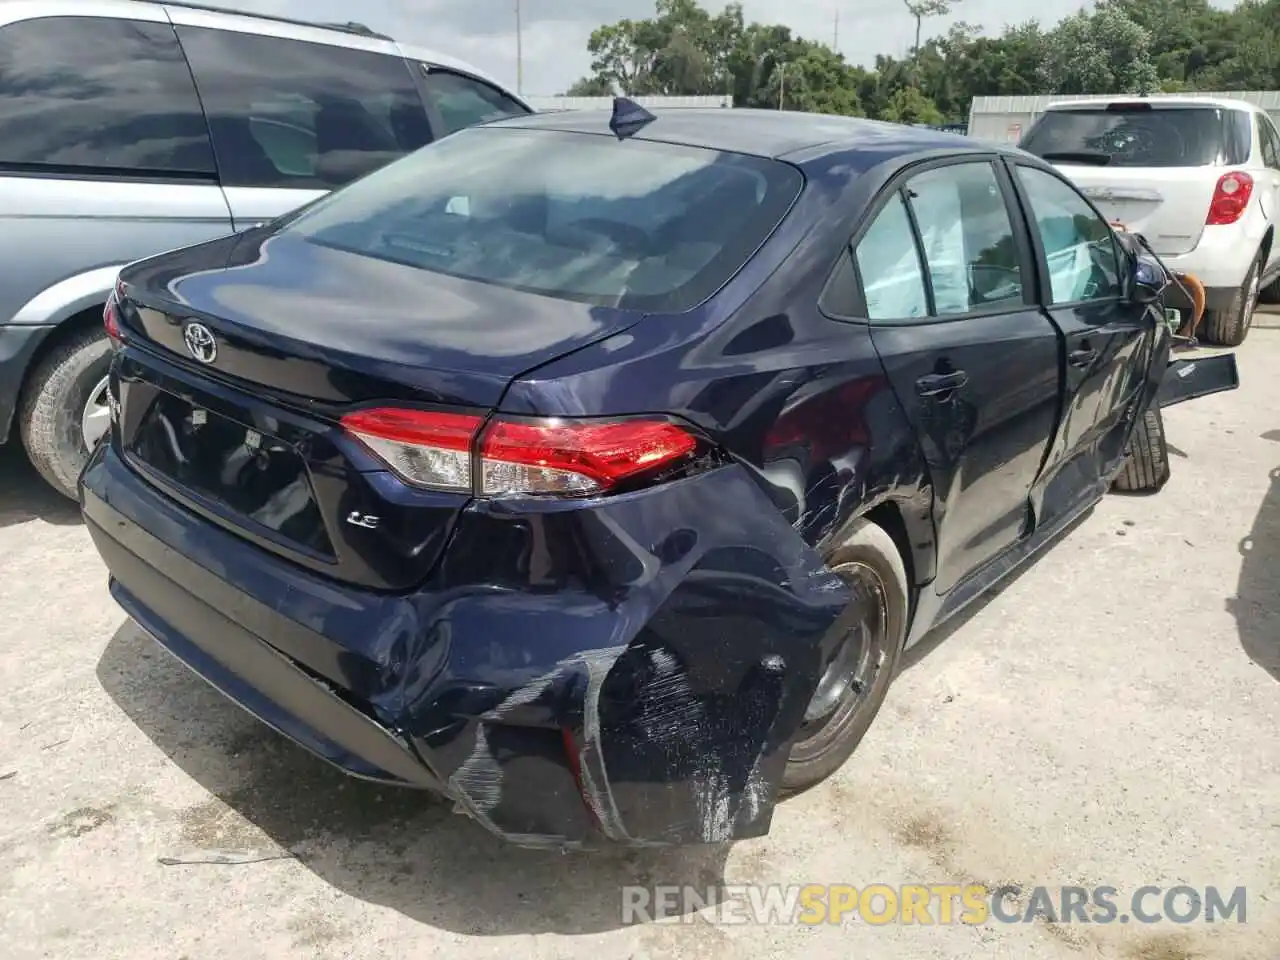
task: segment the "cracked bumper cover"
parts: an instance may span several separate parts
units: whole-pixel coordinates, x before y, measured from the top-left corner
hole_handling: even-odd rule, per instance
[[[129,471],[106,443],[96,451],[82,479],[82,504],[88,527],[111,573],[111,592],[134,620],[193,670],[259,718],[318,755],[359,777],[440,791],[493,832],[522,845],[559,846],[716,842],[766,834],[790,746],[851,596],[739,466],[725,467],[650,491],[588,504],[509,505],[476,501],[460,515],[450,548],[431,582],[412,594],[391,596],[342,587],[293,566],[182,510]]]

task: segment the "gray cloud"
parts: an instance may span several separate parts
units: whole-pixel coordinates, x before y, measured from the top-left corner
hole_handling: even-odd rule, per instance
[[[357,20],[397,38],[435,48],[470,61],[503,82],[515,86],[516,75],[515,0],[364,0],[360,4],[337,0],[231,0],[244,9],[276,13],[316,20]],[[538,95],[558,93],[590,69],[586,43],[592,29],[624,17],[641,18],[653,15],[652,0],[521,0],[524,93]],[[913,41],[914,24],[900,0],[744,0],[747,20],[787,24],[799,35],[829,43],[835,41],[835,16],[839,10],[839,49],[853,63],[872,64],[877,53],[904,56]],[[1032,6],[1024,0],[958,0],[951,16],[925,21],[924,36],[943,33],[950,24],[962,20],[983,27],[988,34],[999,33],[1006,25],[1037,19],[1047,26],[1089,4],[1087,0],[1041,0]],[[722,4],[704,1],[704,6],[717,10]],[[1228,7],[1228,0],[1215,4]]]

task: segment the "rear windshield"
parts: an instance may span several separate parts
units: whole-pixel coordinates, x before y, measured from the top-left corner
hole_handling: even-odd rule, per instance
[[[654,312],[681,312],[699,304],[738,271],[778,224],[803,187],[803,175],[789,164],[761,158],[631,139],[496,126],[464,130],[393,163],[308,208],[283,231],[324,246],[446,274],[587,303]]]
[[[1146,103],[1140,106],[1046,111],[1020,144],[1024,150],[1054,162],[1096,162],[1119,167],[1179,167],[1245,163],[1248,158],[1251,138],[1248,116],[1244,111],[1207,107],[1161,107]]]

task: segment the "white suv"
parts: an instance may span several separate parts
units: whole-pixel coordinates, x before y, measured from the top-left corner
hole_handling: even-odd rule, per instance
[[[1143,235],[1171,270],[1193,274],[1206,286],[1206,312],[1198,335],[1208,342],[1233,346],[1245,340],[1257,300],[1280,301],[1280,243],[1275,242],[1280,217],[1280,133],[1266,112],[1248,102],[1205,97],[1116,98],[1053,103],[1029,129],[1019,146],[1059,167],[1094,203],[1104,216],[1124,224],[1129,231]],[[1191,304],[1170,302],[1169,306],[1186,310]]]

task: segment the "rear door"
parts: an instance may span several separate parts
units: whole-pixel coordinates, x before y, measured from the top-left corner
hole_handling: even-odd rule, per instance
[[[173,16],[207,115],[222,184],[238,230],[282,215],[431,141],[431,131],[409,67],[390,42],[354,37],[348,39],[360,48],[321,42],[334,34],[316,29],[314,41],[216,28],[206,12],[173,8]],[[262,22],[246,21],[245,29],[262,30]]]
[[[1248,163],[1252,138],[1248,115],[1242,111],[1192,103],[1138,101],[1086,106],[1056,107],[1045,112],[1020,144],[1023,149],[1059,166],[1108,219],[1124,223],[1129,231],[1143,234],[1160,255],[1179,256],[1197,248],[1219,179],[1228,169]]]
[[[1121,273],[1121,259],[1113,233],[1104,220],[1066,179],[1050,171],[1020,163],[1011,163],[1016,185],[1032,227],[1032,244],[1045,281],[1042,287],[1045,310],[1065,337],[1064,409],[1043,477],[1033,496],[1038,515],[1045,520],[1072,509],[1080,498],[1093,495],[1098,483],[1118,465],[1147,375],[1156,333],[1150,310],[1128,301]]]
[[[992,159],[962,159],[917,169],[889,195],[855,243],[855,258],[874,342],[896,394],[915,430],[933,482],[938,561],[935,589],[940,596],[1030,532],[1029,498],[1054,431],[1060,395],[1060,347],[1058,331],[1034,302],[1034,266],[1027,236],[1004,167]]]

